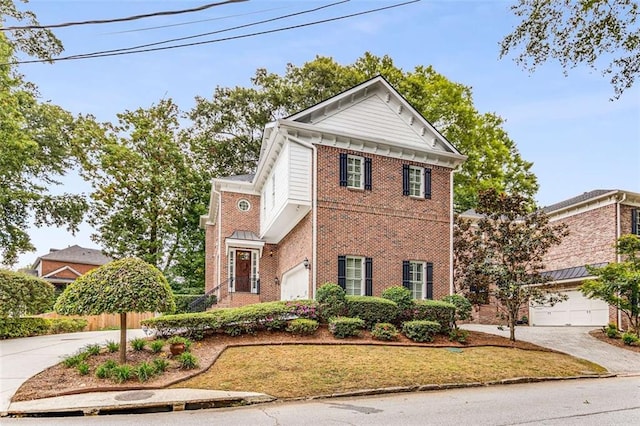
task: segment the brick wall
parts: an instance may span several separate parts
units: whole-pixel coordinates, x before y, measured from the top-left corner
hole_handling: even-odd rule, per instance
[[[276,276],[281,280],[283,275],[302,262],[306,257],[310,263],[314,262],[312,247],[312,212],[309,212],[281,241],[277,247],[278,264],[276,272]],[[311,274],[312,268],[309,268],[309,286],[308,293],[311,298],[313,294]],[[277,293],[277,298],[272,300],[280,300],[280,288],[278,287],[273,290]]]
[[[402,260],[434,262],[434,299],[449,294],[450,246],[450,169],[436,166],[429,166],[432,170],[432,199],[415,199],[402,195],[402,164],[424,165],[376,155],[363,155],[372,158],[372,191],[354,190],[339,186],[339,153],[345,151],[330,147],[319,146],[317,151],[318,177],[318,221],[317,284],[321,285],[326,282],[337,282],[337,261],[339,255],[353,255],[373,258],[373,294],[379,296],[384,288],[402,284]]]
[[[557,219],[551,218],[552,223],[562,222],[568,225],[569,235],[565,237],[560,245],[552,247],[547,254],[544,262],[546,270],[554,270],[602,262],[614,262],[616,258],[614,247],[616,237],[616,204],[609,205],[564,218]]]
[[[222,219],[217,218],[216,225],[207,224],[205,227],[205,293],[211,291],[217,284],[217,264],[216,259],[218,248],[218,229],[217,224]]]

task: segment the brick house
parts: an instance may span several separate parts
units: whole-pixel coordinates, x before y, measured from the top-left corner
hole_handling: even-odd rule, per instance
[[[111,261],[111,258],[103,254],[101,250],[84,248],[77,245],[73,245],[64,249],[51,249],[48,254],[38,257],[32,266],[32,270],[34,274],[50,282],[60,289],[72,282],[77,278],[91,270]]]
[[[585,265],[598,266],[620,261],[615,252],[615,241],[622,235],[630,233],[640,234],[640,193],[620,190],[594,190],[543,208],[549,217],[551,223],[565,223],[568,227],[569,233],[560,244],[551,248],[544,259],[545,274],[552,278],[549,287],[568,296],[568,300],[552,306],[546,305],[525,307],[522,313],[528,316],[530,325],[545,326],[603,326],[612,321],[624,329],[626,324],[622,315],[616,308],[601,300],[587,298],[578,289],[585,280],[595,278],[586,270]],[[482,323],[502,323],[501,319],[496,317],[497,309],[494,302],[479,307],[475,313],[475,321]],[[463,216],[473,220],[477,215],[465,212]]]
[[[386,287],[403,284],[411,289],[415,298],[439,298],[450,293],[452,281],[452,192],[453,170],[466,159],[382,77],[376,77],[298,113],[267,125],[264,131],[261,152],[255,174],[213,179],[208,214],[200,219],[206,231],[206,292],[218,295],[219,306],[236,306],[263,301],[314,298],[316,289],[326,282],[338,283],[350,294],[379,296]]]
[[[567,295],[569,299],[552,307],[548,306],[538,306],[530,307],[530,324],[535,325],[554,325],[599,326],[612,322],[617,324],[622,328],[627,328],[623,317],[616,307],[607,305],[604,301],[586,298],[578,289],[584,280],[593,278],[586,269],[585,265],[600,266],[620,260],[615,251],[615,243],[620,236],[631,233],[640,235],[639,217],[640,207],[640,193],[620,190],[594,190],[544,208],[551,222],[561,222],[567,224],[570,234],[565,237],[560,245],[553,247],[545,257],[546,273],[554,280],[550,283]]]

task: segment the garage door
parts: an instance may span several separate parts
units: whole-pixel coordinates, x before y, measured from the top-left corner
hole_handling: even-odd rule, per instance
[[[530,324],[538,326],[603,326],[607,324],[609,320],[609,308],[607,303],[601,300],[587,298],[579,291],[566,291],[564,292],[569,298],[565,302],[558,303],[553,306],[535,306],[530,308]]]
[[[281,285],[281,300],[287,300],[308,299],[309,281],[309,271],[302,265],[300,265],[283,275]]]

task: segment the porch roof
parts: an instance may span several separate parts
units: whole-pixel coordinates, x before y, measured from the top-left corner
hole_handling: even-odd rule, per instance
[[[550,277],[552,281],[576,280],[581,278],[592,277],[593,275],[588,272],[585,265],[572,267],[549,271],[542,272],[541,275]],[[606,266],[609,262],[603,262],[590,265],[590,266],[595,267],[601,267]]]

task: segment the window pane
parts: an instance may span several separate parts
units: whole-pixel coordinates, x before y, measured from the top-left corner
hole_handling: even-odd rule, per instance
[[[351,295],[362,295],[362,258],[348,257],[346,259],[346,275],[345,288],[346,294]]]
[[[410,288],[415,299],[423,299],[424,275],[424,262],[410,262],[410,274],[409,278],[410,282]]]
[[[410,167],[409,172],[409,196],[422,196],[422,168],[414,167]]]
[[[362,158],[356,157],[348,157],[347,164],[347,184],[349,187],[362,188]]]

